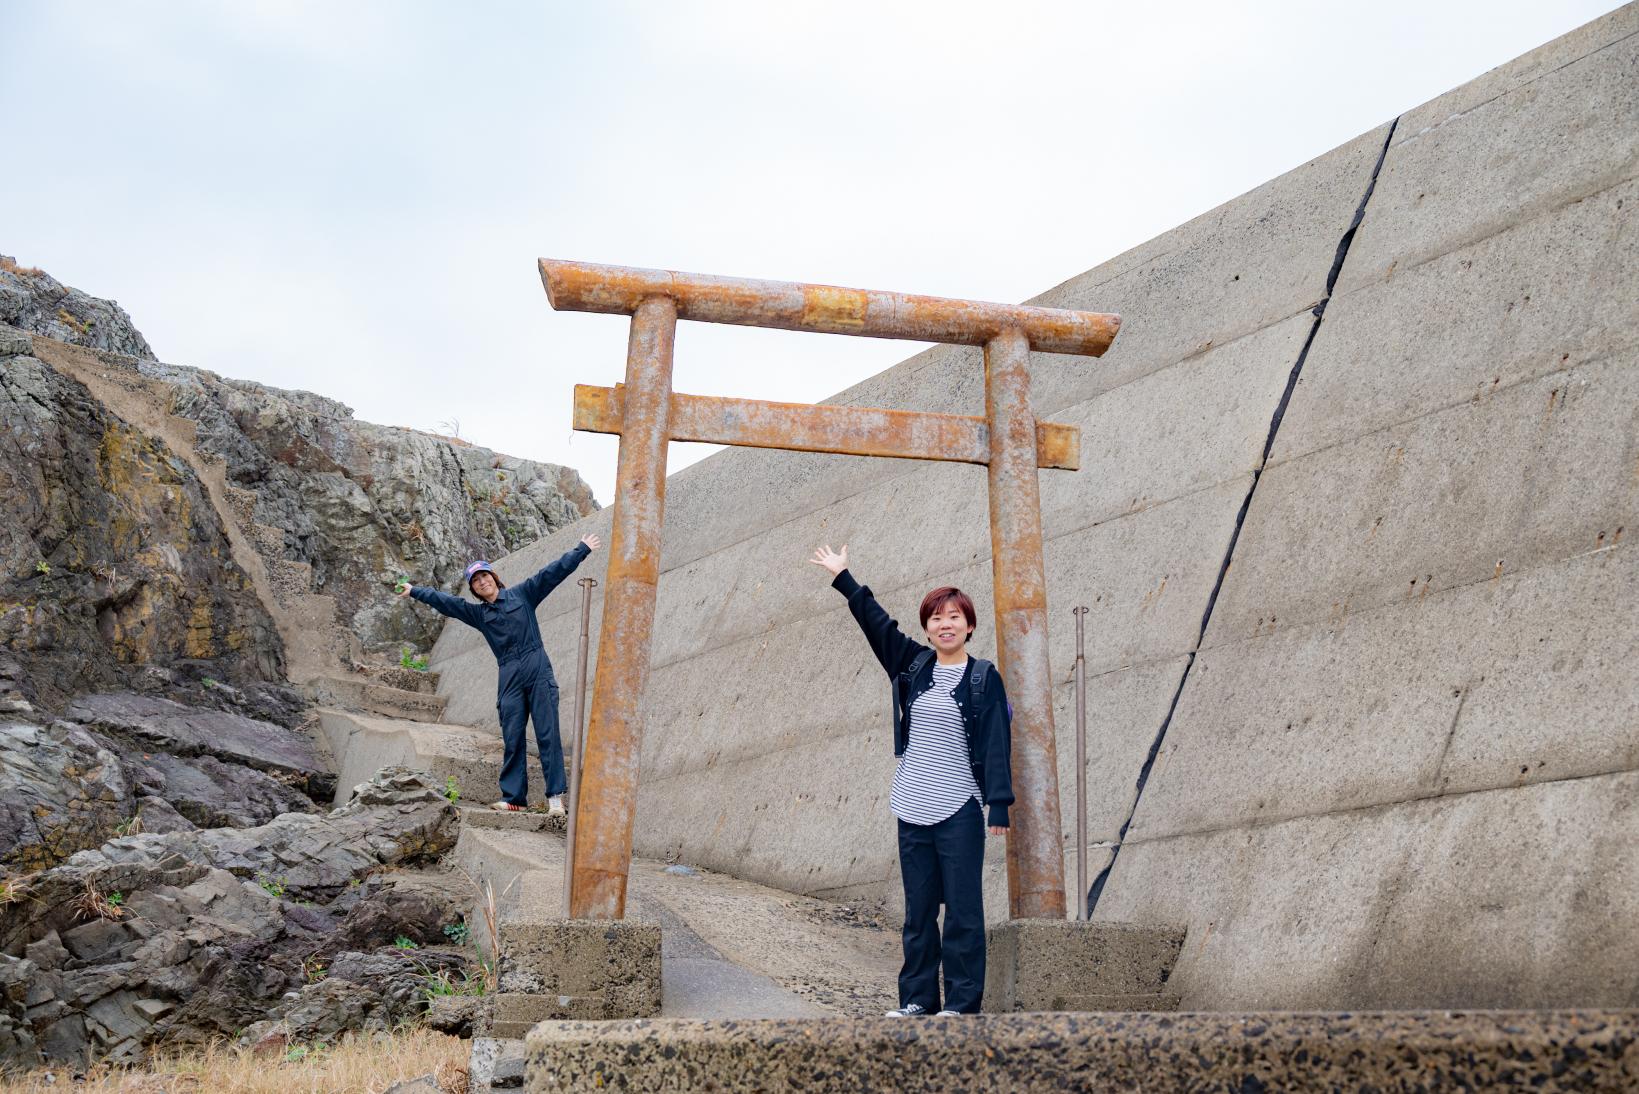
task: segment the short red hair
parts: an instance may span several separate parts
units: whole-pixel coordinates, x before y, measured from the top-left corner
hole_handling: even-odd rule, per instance
[[[927,594],[920,606],[919,617],[924,631],[931,615],[953,603],[962,613],[969,627],[976,627],[976,610],[970,597],[956,586],[946,586],[937,588]]]

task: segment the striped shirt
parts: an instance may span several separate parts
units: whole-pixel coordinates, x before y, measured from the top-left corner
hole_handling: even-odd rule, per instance
[[[972,774],[962,715],[951,693],[966,671],[966,662],[949,666],[934,664],[932,686],[912,701],[909,716],[909,740],[894,775],[889,805],[896,817],[907,823],[926,826],[948,819],[970,799],[981,798]]]

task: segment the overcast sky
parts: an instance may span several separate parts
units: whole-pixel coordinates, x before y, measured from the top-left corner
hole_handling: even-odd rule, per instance
[[[507,453],[576,466],[605,505],[612,499],[617,438],[570,433],[571,386],[622,378],[626,319],[550,312],[534,264],[542,256],[1010,301],[1031,297],[1617,6],[1609,0],[1375,0],[1371,3],[840,3],[538,3],[0,0],[0,83],[6,167],[0,173],[0,251],[126,307],[162,359],[342,399],[363,419],[447,432]],[[815,402],[912,354],[916,344],[682,324],[674,382],[684,392]],[[673,470],[710,450],[674,444]]]

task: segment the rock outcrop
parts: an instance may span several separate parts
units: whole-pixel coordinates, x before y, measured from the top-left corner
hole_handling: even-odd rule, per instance
[[[336,597],[340,614],[368,650],[398,652],[402,644],[428,649],[442,620],[409,608],[386,595],[397,576],[455,590],[465,563],[473,557],[500,557],[598,509],[588,487],[573,469],[504,456],[451,438],[354,420],[351,409],[331,399],[222,377],[201,370],[156,364],[142,371],[172,387],[171,412],[197,422],[200,449],[223,460],[231,482],[255,493],[254,522],[279,534],[275,548],[283,558],[311,565],[315,591]]]
[[[97,847],[120,833],[191,831],[196,828],[252,828],[287,813],[313,813],[335,796],[335,777],[306,734],[277,724],[130,693],[89,695],[71,705],[67,718],[42,726],[21,722],[0,722],[0,879],[56,866],[76,852]]]
[[[63,341],[147,359],[154,358],[153,352],[126,312],[116,302],[97,298],[62,284],[42,270],[21,266],[11,257],[0,254],[0,321],[17,328],[38,333]]]
[[[326,815],[286,814],[258,828],[122,836],[25,880],[12,879],[0,908],[0,1057],[14,1064],[139,1058],[154,1044],[206,1043],[279,1021],[301,1038],[330,1037],[346,1029],[385,1029],[425,1008],[429,979],[464,980],[465,959],[458,953],[410,950],[408,941],[436,938],[450,906],[415,894],[391,896],[397,883],[374,876],[385,867],[409,866],[435,858],[453,845],[458,825],[455,809],[426,781],[408,771],[388,769],[363,786],[349,804]],[[389,929],[405,937],[405,944],[381,946]]]
[[[589,488],[574,469],[506,456],[455,438],[354,420],[352,409],[324,396],[232,379],[199,369],[161,363],[118,305],[63,286],[48,275],[0,257],[0,324],[0,370],[0,425],[24,429],[10,458],[26,462],[51,446],[35,438],[65,420],[96,450],[113,415],[48,367],[63,364],[45,343],[37,350],[49,365],[33,359],[29,332],[74,346],[124,355],[102,363],[126,388],[137,388],[191,427],[198,458],[222,464],[249,533],[273,572],[303,567],[300,590],[334,597],[340,618],[366,651],[386,652],[395,661],[403,644],[426,650],[437,636],[442,619],[393,601],[388,590],[399,575],[453,590],[468,559],[504,555],[598,509]],[[165,445],[123,423],[104,457],[114,467],[102,491],[118,495],[130,486],[131,466]],[[16,468],[10,475],[21,491],[45,485]],[[186,480],[188,461],[171,452],[171,476]],[[150,491],[178,484],[137,476]],[[200,511],[194,489],[181,505],[190,514]],[[6,477],[7,456],[0,456],[0,486],[13,487]],[[86,556],[112,573],[117,559]],[[18,553],[15,565],[52,559]],[[67,483],[69,497],[94,484]],[[181,558],[190,554],[182,543],[170,542]],[[151,514],[176,526],[175,514]],[[23,549],[0,538],[0,547]]]
[[[188,680],[252,684],[282,679],[284,651],[275,625],[231,552],[221,518],[191,467],[170,446],[110,412],[82,385],[34,357],[28,336],[0,327],[0,495],[6,499],[4,520],[0,520],[0,643],[20,666],[19,697],[55,709],[74,694],[94,689],[163,687],[173,682],[148,675],[150,667],[175,670]]]

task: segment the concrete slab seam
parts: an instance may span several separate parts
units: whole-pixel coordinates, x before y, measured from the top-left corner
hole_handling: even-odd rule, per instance
[[[1456,801],[1469,796],[1545,788],[1593,780],[1639,774],[1639,768],[1618,767],[1526,783],[1509,782],[1452,792],[1433,791],[1409,795],[1389,801],[1375,802],[1349,807],[1330,806],[1324,809],[1169,833],[1155,837],[1133,839],[1132,845],[1159,844],[1178,839],[1195,838],[1237,831],[1252,831],[1275,828],[1281,825],[1308,820],[1366,814],[1439,800]]]
[[[1409,144],[1445,125],[1480,110],[1493,103],[1604,51],[1620,46],[1631,38],[1639,36],[1639,31],[1610,41],[1591,51],[1572,57],[1555,67],[1536,74],[1524,82],[1503,88],[1490,97],[1451,114],[1405,138],[1402,144]]]
[[[1190,651],[1163,721],[1157,731],[1138,774],[1128,813],[1120,828],[1109,859],[1093,880],[1087,898],[1087,915],[1090,920],[1121,852],[1147,783],[1198,656],[1256,490],[1273,448],[1284,415],[1324,316],[1329,301],[1388,154],[1400,119],[1396,117],[1390,124],[1375,165],[1350,224],[1340,238],[1326,281],[1326,295],[1313,307],[1314,322],[1294,362],[1285,387],[1273,413],[1259,466],[1255,468],[1235,521],[1218,574],[1205,607],[1195,645]]]

